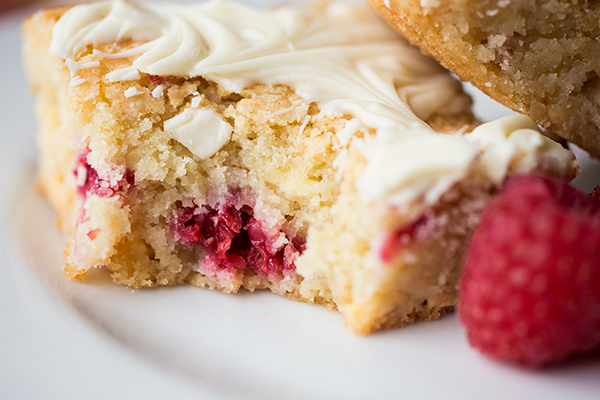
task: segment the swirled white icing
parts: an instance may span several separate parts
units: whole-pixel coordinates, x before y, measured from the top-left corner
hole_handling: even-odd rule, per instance
[[[512,115],[478,126],[471,134],[459,135],[431,135],[424,132],[420,135],[412,131],[407,134],[400,133],[398,137],[387,138],[383,135],[376,135],[372,143],[366,146],[369,163],[357,185],[365,197],[373,200],[384,196],[397,205],[409,204],[418,200],[433,203],[453,185],[468,176],[478,176],[499,185],[508,175],[537,171],[544,171],[565,179],[572,179],[579,170],[573,153],[554,141],[543,135],[533,120],[523,115]]]
[[[462,109],[469,100],[461,91],[459,83],[437,64],[412,47],[365,6],[342,3],[331,3],[320,6],[282,7],[261,11],[236,3],[218,0],[190,6],[152,3],[136,5],[120,0],[75,6],[55,24],[50,54],[70,60],[89,44],[98,45],[130,39],[144,44],[118,54],[94,53],[102,57],[135,57],[132,67],[110,73],[109,81],[139,79],[138,71],[156,75],[200,76],[216,82],[230,92],[238,92],[257,83],[289,86],[307,102],[316,102],[325,116],[352,116],[353,126],[347,131],[357,132],[361,125],[376,129],[376,135],[362,143],[369,164],[357,185],[366,199],[385,198],[403,205],[419,198],[434,201],[453,184],[479,168],[495,179],[506,174],[512,157],[522,157],[523,152],[534,154],[548,150],[543,146],[522,146],[522,141],[509,139],[510,133],[493,143],[477,134],[468,136],[438,134],[422,121],[434,114]],[[521,150],[508,151],[508,161],[495,150],[507,141]],[[220,134],[219,138],[211,141],[211,154],[228,139],[228,135]],[[545,143],[538,131],[531,131],[529,135]],[[570,152],[552,148],[552,152],[562,152],[565,160]],[[199,149],[198,139],[188,139]],[[489,161],[502,158],[502,165]]]

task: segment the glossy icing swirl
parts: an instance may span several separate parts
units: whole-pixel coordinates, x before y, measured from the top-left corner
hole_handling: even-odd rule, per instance
[[[120,0],[74,6],[55,24],[50,53],[65,59],[72,59],[89,44],[98,45],[129,39],[143,43],[138,47],[116,54],[95,53],[103,57],[135,57],[132,70],[112,71],[110,81],[125,79],[139,71],[155,75],[200,76],[216,82],[229,92],[238,92],[255,84],[288,85],[306,101],[317,103],[326,117],[351,116],[361,125],[376,129],[375,137],[361,144],[369,163],[357,186],[366,200],[385,198],[403,204],[419,199],[434,201],[448,188],[471,172],[484,151],[477,141],[460,136],[438,134],[422,121],[435,114],[462,110],[470,100],[461,90],[460,84],[436,63],[423,55],[384,23],[367,6],[341,3],[295,7],[280,7],[265,11],[260,11],[241,4],[220,0],[194,5],[148,3],[136,5]],[[489,163],[482,168],[498,169]]]

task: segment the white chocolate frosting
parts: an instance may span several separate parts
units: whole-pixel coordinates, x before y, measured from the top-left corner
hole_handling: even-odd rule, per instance
[[[194,5],[148,3],[136,5],[120,0],[116,0],[75,6],[55,24],[50,53],[69,61],[75,72],[87,66],[73,61],[86,46],[112,43],[128,39],[144,44],[121,53],[107,54],[95,51],[98,56],[113,58],[135,56],[132,67],[109,73],[109,81],[139,80],[140,72],[154,75],[199,76],[216,82],[229,92],[237,92],[256,84],[287,85],[306,101],[318,103],[322,115],[330,117],[353,116],[340,141],[360,145],[368,160],[366,170],[357,185],[366,201],[385,199],[401,206],[417,200],[436,201],[447,189],[470,174],[481,175],[498,182],[508,174],[546,166],[549,159],[565,177],[574,169],[574,155],[541,135],[531,120],[521,117],[483,125],[470,135],[449,135],[437,133],[422,121],[437,113],[449,113],[463,108],[469,100],[461,91],[460,84],[436,63],[411,46],[366,6],[342,3],[331,3],[320,6],[282,7],[261,11],[236,3],[218,0]],[[202,158],[209,157],[228,141],[232,131],[217,116],[191,107],[170,121],[176,139],[188,143],[192,152]],[[362,126],[376,129],[376,135],[360,141],[351,138]],[[216,128],[213,138],[200,129],[194,137],[195,127],[208,122]]]
[[[458,182],[470,176],[483,178],[498,185],[509,175],[537,171],[550,173],[558,177],[569,180],[575,177],[578,172],[578,167],[573,153],[542,134],[533,120],[523,115],[512,115],[480,125],[469,134],[419,134],[415,131],[403,132],[391,137],[379,134],[365,148],[369,162],[357,185],[365,197],[370,200],[385,197],[396,205],[404,205],[423,200],[427,203],[433,203],[451,187]]]

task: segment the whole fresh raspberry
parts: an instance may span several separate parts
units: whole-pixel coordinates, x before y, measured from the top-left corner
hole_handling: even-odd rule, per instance
[[[591,350],[600,344],[600,201],[591,196],[587,196],[566,183],[537,175],[524,175],[511,179],[493,201],[484,210],[480,225],[473,236],[465,262],[463,276],[461,280],[459,306],[460,318],[467,331],[469,343],[484,354],[528,366],[539,366],[560,361],[570,355]]]

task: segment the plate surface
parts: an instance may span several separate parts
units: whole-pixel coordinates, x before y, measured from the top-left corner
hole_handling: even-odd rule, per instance
[[[600,353],[542,372],[525,371],[484,359],[469,348],[454,313],[436,321],[364,337],[348,334],[338,313],[328,313],[323,307],[292,302],[267,292],[230,295],[186,286],[141,290],[112,285],[106,271],[94,271],[85,283],[66,280],[62,274],[62,250],[65,243],[53,225],[53,213],[34,190],[34,117],[20,62],[19,25],[26,11],[0,16],[0,75],[4,77],[0,99],[2,130],[0,134],[0,319],[0,399],[127,398],[169,398],[344,399],[366,399],[400,397],[410,399],[509,399],[532,398],[557,399],[600,399]],[[583,172],[576,184],[589,192],[600,180],[600,164],[577,149]],[[475,96],[477,113],[486,120],[505,115],[510,112],[471,88]]]

